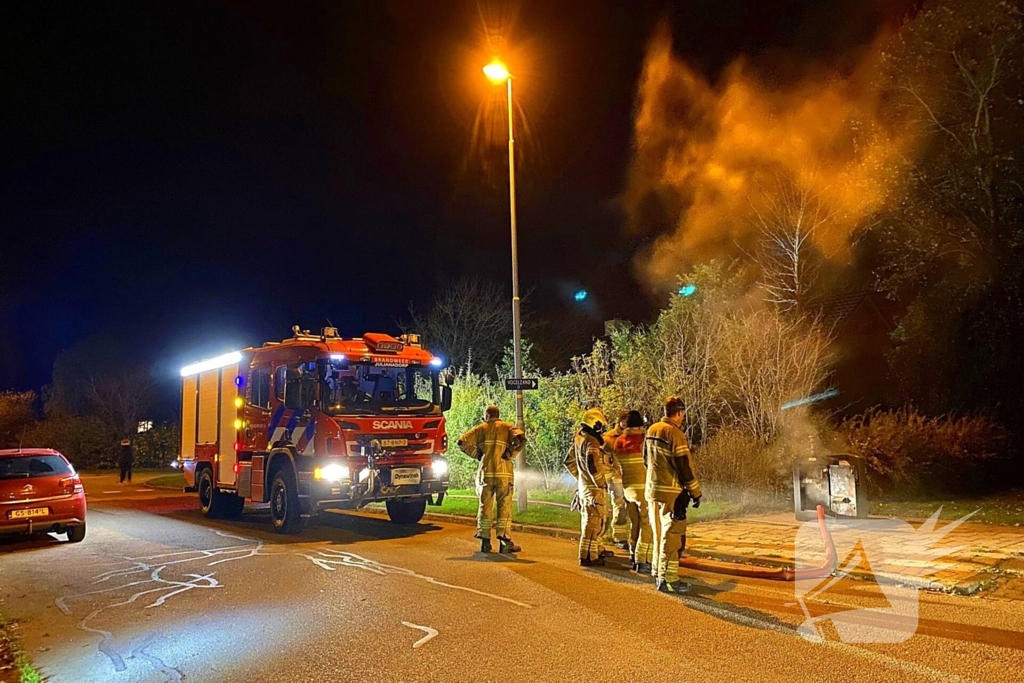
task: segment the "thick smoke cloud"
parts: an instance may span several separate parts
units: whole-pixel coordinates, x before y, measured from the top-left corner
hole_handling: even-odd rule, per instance
[[[656,236],[651,246],[640,253],[636,264],[644,280],[657,290],[674,285],[679,274],[691,265],[710,258],[746,255],[758,234],[756,213],[769,211],[773,194],[783,187],[811,196],[830,220],[815,233],[816,248],[833,259],[845,258],[850,233],[891,197],[913,153],[913,140],[919,139],[908,126],[883,122],[881,114],[884,104],[871,80],[880,51],[868,48],[847,75],[815,74],[783,87],[766,85],[745,60],[732,63],[714,85],[673,54],[670,33],[663,27],[650,42],[638,89],[634,135],[634,161],[624,199],[633,233],[640,237]]]

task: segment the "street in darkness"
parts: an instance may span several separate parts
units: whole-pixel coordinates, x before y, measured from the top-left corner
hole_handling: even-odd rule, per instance
[[[282,536],[269,531],[266,511],[255,507],[231,523],[202,519],[193,496],[137,488],[92,495],[88,541],[71,548],[51,537],[4,545],[2,605],[42,674],[51,682],[276,681],[435,681],[440,679],[598,681],[693,679],[834,681],[838,674],[860,681],[1011,681],[1024,663],[1024,607],[1020,601],[922,593],[919,633],[898,645],[813,644],[796,635],[804,614],[793,603],[793,584],[690,572],[696,588],[691,596],[660,595],[648,581],[620,567],[621,556],[601,570],[578,568],[572,542],[531,534],[519,535],[525,551],[516,558],[481,554],[468,526],[424,521],[408,530],[372,514],[329,514],[298,536]],[[831,603],[810,606],[823,611],[879,605],[879,593],[867,582],[847,580],[829,592]],[[598,669],[580,669],[578,659],[584,652],[597,653]]]

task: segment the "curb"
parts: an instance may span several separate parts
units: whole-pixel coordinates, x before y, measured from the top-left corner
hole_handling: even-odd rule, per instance
[[[576,542],[579,538],[579,532],[572,530],[553,527],[544,527],[513,522],[511,527],[513,531],[536,534]],[[472,517],[442,513],[426,512],[423,516],[424,520],[452,523],[472,527],[476,527],[476,520]],[[383,517],[387,516],[387,511],[364,507],[360,512]]]

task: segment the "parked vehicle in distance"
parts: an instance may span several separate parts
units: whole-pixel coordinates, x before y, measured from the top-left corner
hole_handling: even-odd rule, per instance
[[[26,535],[48,533],[66,533],[69,542],[76,543],[84,539],[86,531],[86,497],[81,480],[71,464],[62,454],[52,449],[32,448],[0,450],[0,535]]]

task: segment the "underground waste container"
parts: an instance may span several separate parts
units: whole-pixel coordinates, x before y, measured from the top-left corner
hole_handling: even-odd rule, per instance
[[[816,518],[816,506],[821,505],[828,516],[839,518],[867,518],[868,510],[864,461],[860,456],[845,454],[801,456],[794,461],[793,475],[794,497],[794,508],[797,520],[810,520]]]

